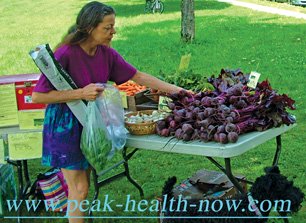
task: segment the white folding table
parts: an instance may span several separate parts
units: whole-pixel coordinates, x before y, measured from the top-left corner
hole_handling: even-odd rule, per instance
[[[243,189],[232,173],[231,166],[231,158],[242,154],[271,139],[276,137],[276,149],[272,165],[277,165],[281,150],[281,135],[295,126],[295,125],[288,126],[284,125],[277,128],[273,128],[260,132],[255,131],[240,135],[238,141],[234,143],[223,144],[214,142],[191,141],[187,142],[175,139],[171,140],[171,137],[163,137],[156,135],[145,135],[143,136],[129,135],[127,140],[126,147],[131,147],[146,150],[152,150],[162,152],[178,153],[192,155],[198,155],[206,157],[225,173],[240,192],[243,192]],[[225,167],[219,164],[213,157],[224,158],[225,162]]]

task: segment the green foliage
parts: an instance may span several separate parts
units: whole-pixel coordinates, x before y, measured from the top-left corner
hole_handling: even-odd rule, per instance
[[[117,19],[116,23],[117,31],[112,46],[123,55],[125,59],[139,69],[157,76],[160,70],[169,76],[177,69],[181,56],[191,52],[192,58],[189,67],[195,74],[200,74],[201,78],[219,74],[221,68],[241,68],[244,74],[254,70],[262,74],[260,81],[268,78],[273,88],[278,89],[278,93],[285,93],[296,101],[297,110],[293,112],[297,118],[297,126],[282,136],[282,154],[279,162],[280,170],[306,193],[305,172],[305,134],[306,130],[305,115],[306,108],[305,101],[306,90],[305,85],[306,57],[306,31],[305,20],[286,17],[254,11],[211,0],[195,0],[196,30],[195,41],[191,44],[183,44],[180,40],[180,0],[165,0],[165,11],[161,14],[144,14],[144,0],[103,0],[114,7],[117,12]],[[56,45],[74,22],[80,7],[88,1],[63,0],[45,1],[41,0],[31,1],[12,0],[8,1],[0,1],[0,11],[1,15],[0,26],[1,33],[0,50],[0,75],[39,72],[27,52],[41,43],[50,43],[52,48]],[[197,170],[204,168],[216,170],[208,161],[199,156],[139,150],[130,161],[131,174],[143,187],[146,199],[150,200],[160,196],[164,181],[170,176],[176,175],[180,181],[188,177]],[[271,165],[275,149],[275,142],[271,140],[240,156],[232,158],[233,172],[246,175],[250,181],[263,174],[263,167]],[[118,202],[125,202],[127,193],[131,195],[134,199],[139,200],[138,191],[125,178],[100,189],[99,199],[103,199],[106,193]],[[97,219],[96,222],[129,223],[140,222],[156,223],[156,219],[116,219],[105,220]],[[123,212],[117,209],[114,213],[99,212],[96,216],[109,215],[156,216],[156,213]],[[32,177],[43,169],[39,161],[33,160],[28,163]],[[305,221],[306,215],[305,201],[302,210],[289,221],[293,223],[301,223]],[[40,219],[23,219],[25,223],[67,222],[67,219],[46,220]],[[120,161],[121,157],[119,152],[112,162]],[[91,186],[89,200],[93,197],[93,186]],[[268,223],[284,221],[272,219]],[[37,215],[32,213],[23,212],[24,215]],[[16,222],[5,219],[5,223]],[[270,4],[285,5],[271,2],[266,2]],[[53,215],[50,213],[42,213],[42,215]],[[265,1],[251,0],[260,3]],[[222,163],[223,159],[216,159]]]
[[[193,90],[191,91],[196,92],[208,90],[213,90],[213,86],[207,82],[207,77],[200,74],[195,73],[191,70],[187,70],[187,71],[176,72],[171,74],[167,74],[160,71],[160,73],[159,78],[169,83],[174,84],[188,90]]]

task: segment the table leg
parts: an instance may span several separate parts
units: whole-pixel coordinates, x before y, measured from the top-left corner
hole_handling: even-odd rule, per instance
[[[22,162],[20,161],[18,161],[16,162],[17,172],[19,184],[19,199],[22,199],[23,197],[23,191],[24,185],[22,173],[23,173]]]
[[[18,181],[19,185],[18,198],[19,201],[23,199],[23,189],[24,191],[23,179],[22,172],[23,174],[22,167],[22,162],[20,161],[16,161],[16,162],[8,160],[7,161],[8,163],[14,166],[16,166],[17,170]],[[19,208],[18,211],[18,216],[17,221],[18,223],[22,223],[22,219],[18,217],[22,216],[22,208]]]
[[[279,159],[280,157],[282,144],[281,143],[281,135],[277,135],[279,136],[276,136],[276,149],[273,161],[272,166],[277,166],[278,164]],[[285,223],[289,223],[289,220],[287,218],[283,218],[283,220]],[[279,214],[281,215],[280,212]]]
[[[25,185],[23,191],[23,199],[25,195],[26,195],[27,191],[29,188],[30,186],[31,188],[31,181],[29,175],[28,167],[27,162],[27,160],[23,160],[22,162],[23,166],[23,172],[25,180]]]
[[[124,160],[125,160],[124,165],[126,176],[129,181],[139,190],[140,196],[142,198],[144,197],[144,193],[142,188],[130,175],[129,170],[128,161],[132,156],[138,149],[134,149],[131,153],[127,154],[126,153],[127,148],[125,147],[124,147],[122,152]]]
[[[276,144],[277,144],[275,153],[273,161],[273,164],[271,165],[276,166],[278,165],[278,163],[281,151],[281,146],[282,148],[281,141],[281,135],[277,135],[279,136],[276,136]]]
[[[233,175],[232,172],[231,167],[230,158],[225,158],[225,168],[226,174],[230,180],[238,190],[241,193],[245,193],[241,185]]]
[[[17,168],[19,184],[19,200],[22,200],[23,199],[23,195],[24,185],[22,173],[22,163],[21,161],[17,161]],[[18,216],[22,216],[22,208],[19,208],[18,211]],[[17,220],[18,223],[21,223],[23,219],[19,218]]]
[[[128,161],[135,153],[138,149],[136,148],[131,152],[127,154],[127,149],[125,146],[122,151],[123,160],[104,170],[99,173],[98,173],[93,168],[92,172],[94,184],[95,191],[93,201],[94,201],[98,198],[99,194],[99,189],[103,186],[123,177],[127,177],[128,180],[139,190],[140,196],[142,199],[144,197],[144,193],[142,188],[130,175],[129,170]],[[112,170],[120,166],[123,165],[125,170],[121,172],[105,179],[99,181],[99,179],[97,179]],[[91,207],[92,207],[94,203],[92,203],[90,208],[89,211],[89,216],[92,217],[92,212]],[[89,218],[88,222],[91,223],[93,222],[93,218]]]

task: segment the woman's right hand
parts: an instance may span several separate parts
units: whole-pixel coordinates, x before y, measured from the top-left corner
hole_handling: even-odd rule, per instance
[[[102,86],[92,83],[88,85],[83,88],[82,89],[82,99],[90,101],[96,100],[95,99],[103,92],[104,88]]]

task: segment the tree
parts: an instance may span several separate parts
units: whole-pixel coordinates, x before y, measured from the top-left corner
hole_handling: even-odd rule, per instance
[[[195,24],[194,5],[194,0],[181,0],[181,39],[185,42],[191,42],[194,40],[195,36]]]

